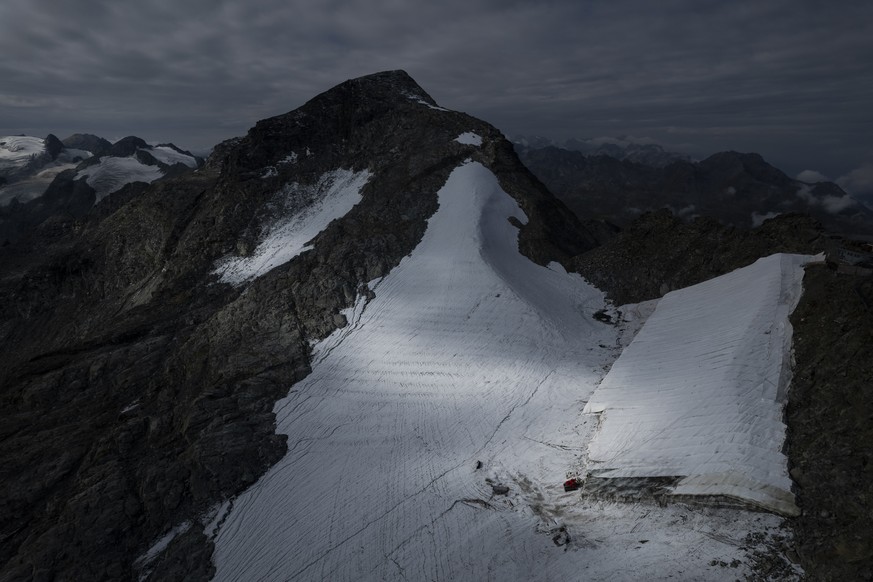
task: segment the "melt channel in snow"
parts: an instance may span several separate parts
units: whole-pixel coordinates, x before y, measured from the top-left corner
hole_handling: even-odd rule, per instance
[[[804,264],[812,260],[810,256],[777,254],[715,279],[667,294],[629,346],[625,349],[586,406],[586,412],[603,414],[601,427],[588,448],[592,474],[604,479],[665,477],[678,478],[672,494],[727,497],[787,515],[797,515],[785,458],[781,450],[786,435],[782,417],[790,373],[791,328],[788,318],[800,297]]]
[[[231,256],[220,261],[213,272],[218,273],[222,282],[238,285],[260,276],[311,248],[308,243],[334,220],[345,215],[362,199],[361,190],[372,175],[367,170],[356,172],[338,168],[321,176],[313,186],[303,186],[297,183],[287,184],[279,194],[280,206],[295,208],[292,212],[269,223],[258,245],[250,256]]]
[[[286,456],[232,503],[215,535],[215,580],[553,580],[564,579],[615,580],[623,577],[721,579],[725,572],[712,564],[743,558],[746,533],[779,525],[776,516],[737,511],[588,502],[561,487],[566,471],[584,469],[587,440],[597,422],[581,411],[614,354],[618,330],[591,317],[606,304],[601,292],[555,265],[545,269],[518,253],[517,230],[508,220],[511,215],[526,223],[525,215],[483,165],[468,162],[455,169],[439,193],[439,206],[417,248],[373,287],[376,297],[367,304],[362,298],[348,314],[349,324],[315,346],[311,373],[276,404],[277,432],[289,436]],[[496,494],[491,484],[509,487],[505,495]],[[729,574],[743,575],[743,565]]]

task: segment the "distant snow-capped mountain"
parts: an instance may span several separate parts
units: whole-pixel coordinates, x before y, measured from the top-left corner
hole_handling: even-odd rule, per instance
[[[128,137],[113,144],[102,138],[86,134],[75,134],[61,141],[51,134],[45,138],[29,136],[0,136],[0,206],[9,204],[14,198],[23,203],[43,195],[56,176],[65,170],[78,169],[74,179],[84,179],[95,191],[97,201],[127,184],[136,181],[149,183],[166,175],[175,175],[179,173],[178,163],[187,168],[195,168],[203,162],[192,154],[171,144],[150,145],[140,138]]]
[[[131,136],[113,143],[90,134],[75,134],[61,141],[51,134],[44,139],[30,136],[14,136],[0,137],[0,241],[17,239],[46,218],[58,212],[80,216],[107,196],[132,183],[150,183],[163,178],[177,176],[191,171],[202,165],[203,160],[172,144],[151,145],[139,138]]]
[[[92,156],[91,152],[75,148],[67,148],[52,134],[43,139],[31,136],[0,136],[0,206],[6,205],[15,199],[23,203],[42,195],[53,179],[61,172],[75,168],[80,162]]]
[[[75,179],[86,179],[88,185],[94,188],[97,201],[133,182],[143,182],[150,183],[168,175],[176,175],[197,167],[203,162],[192,154],[171,144],[150,145],[140,138],[129,136],[114,143],[103,153],[94,156],[79,166]]]

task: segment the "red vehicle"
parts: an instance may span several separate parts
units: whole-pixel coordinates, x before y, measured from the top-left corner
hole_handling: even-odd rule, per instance
[[[576,477],[572,477],[564,482],[563,484],[565,492],[568,492],[577,490],[581,487],[582,483],[580,479]]]

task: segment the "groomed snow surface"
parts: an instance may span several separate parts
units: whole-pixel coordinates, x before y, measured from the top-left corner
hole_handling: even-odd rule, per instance
[[[287,184],[279,194],[280,206],[291,206],[295,211],[268,224],[257,247],[251,255],[243,257],[231,256],[220,261],[213,272],[218,273],[222,282],[238,285],[262,275],[274,268],[289,261],[299,254],[311,248],[307,243],[328,226],[330,222],[347,214],[362,198],[361,191],[371,175],[368,171],[353,172],[345,169],[338,169],[323,175],[314,185]]]
[[[605,305],[602,293],[556,265],[546,268],[533,264],[517,251],[517,230],[507,219],[527,220],[515,201],[501,190],[494,175],[480,164],[467,162],[455,170],[439,193],[439,205],[419,246],[387,276],[372,284],[376,297],[366,305],[362,298],[348,314],[349,324],[315,346],[312,373],[276,405],[277,432],[288,435],[288,454],[250,489],[220,509],[207,526],[215,541],[216,580],[519,580],[734,579],[748,573],[747,534],[780,532],[781,518],[771,514],[673,503],[664,508],[650,501],[623,503],[592,499],[562,490],[566,471],[586,471],[588,443],[597,426],[597,418],[581,411],[619,349],[618,330],[591,317]],[[507,495],[496,494],[491,485],[507,485]]]
[[[590,471],[600,478],[680,477],[673,495],[722,496],[788,515],[797,515],[786,460],[781,450],[786,435],[782,418],[790,374],[791,326],[787,318],[799,299],[804,266],[812,256],[777,254],[718,278],[665,295],[639,333],[621,355],[586,406],[585,412],[602,414],[601,427],[589,447]]]

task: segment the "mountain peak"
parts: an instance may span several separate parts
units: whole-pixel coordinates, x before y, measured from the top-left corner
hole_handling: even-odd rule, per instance
[[[87,134],[75,133],[62,140],[62,144],[67,148],[84,150],[90,152],[97,157],[105,154],[112,147],[112,143],[101,137],[91,134]]]
[[[390,70],[367,75],[349,80],[341,84],[337,88],[347,85],[362,89],[368,92],[385,93],[393,93],[407,98],[411,96],[422,97],[432,100],[416,81],[405,70]]]
[[[347,80],[310,100],[306,105],[322,102],[348,101],[370,103],[379,103],[390,106],[397,106],[401,104],[422,104],[435,107],[436,103],[430,95],[404,70],[390,70],[367,75]]]

